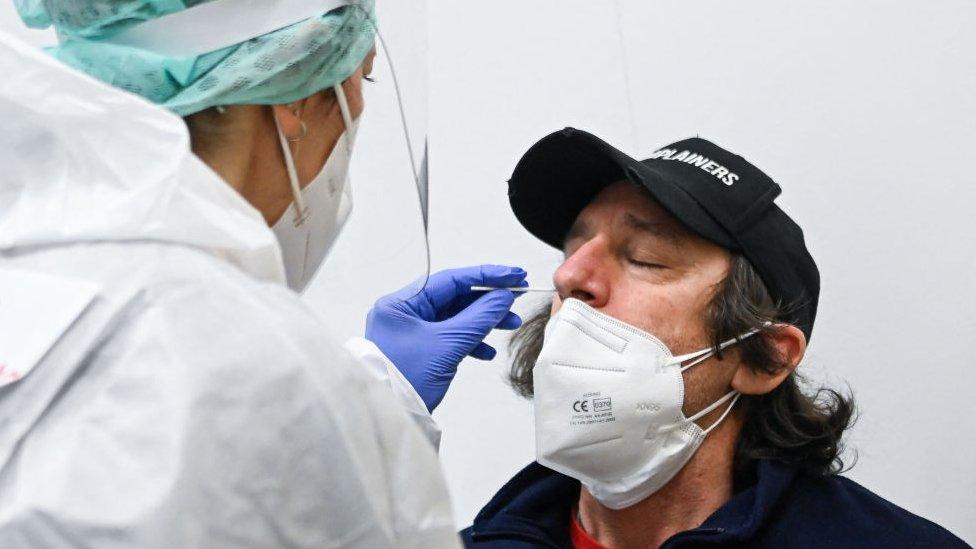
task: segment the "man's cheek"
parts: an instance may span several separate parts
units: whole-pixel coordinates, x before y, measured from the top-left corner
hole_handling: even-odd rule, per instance
[[[550,316],[555,315],[562,306],[562,300],[558,295],[554,295],[553,298],[550,310]]]
[[[685,319],[686,313],[672,297],[667,295],[640,296],[639,292],[631,292],[631,299],[632,309],[628,316],[632,316],[631,323],[660,338],[669,346],[680,338]]]

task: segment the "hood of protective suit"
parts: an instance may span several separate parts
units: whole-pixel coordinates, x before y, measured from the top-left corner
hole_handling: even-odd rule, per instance
[[[0,122],[0,252],[25,247],[92,241],[150,240],[199,247],[232,263],[259,279],[284,282],[284,272],[278,242],[258,211],[190,151],[188,129],[180,118],[134,95],[112,87],[73,70],[7,34],[0,34]]]

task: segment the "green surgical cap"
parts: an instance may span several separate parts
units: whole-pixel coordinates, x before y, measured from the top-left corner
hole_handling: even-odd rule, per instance
[[[137,24],[201,4],[207,0],[14,0],[21,17],[31,27],[44,28],[54,25],[61,43],[48,51],[61,61],[100,80],[144,97],[183,116],[215,106],[238,104],[283,104],[302,99],[345,80],[358,68],[374,45],[373,0],[361,0],[358,6],[346,6],[249,40],[201,55],[182,57],[172,57],[141,49],[99,40]]]

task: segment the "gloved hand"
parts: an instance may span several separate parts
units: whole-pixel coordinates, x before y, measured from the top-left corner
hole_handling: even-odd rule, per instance
[[[512,291],[471,292],[471,286],[488,286],[509,287],[526,285],[526,272],[520,268],[491,265],[483,265],[442,271],[431,275],[424,289],[417,294],[415,287],[409,287],[379,299],[368,314],[365,335],[391,360],[422,398],[429,411],[433,411],[444,397],[462,359],[469,355],[482,360],[491,360],[496,354],[496,350],[482,341],[494,328],[510,330],[520,327],[522,320],[510,310],[516,296]]]

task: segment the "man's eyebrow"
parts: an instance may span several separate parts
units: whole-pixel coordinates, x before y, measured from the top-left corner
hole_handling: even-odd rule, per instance
[[[682,234],[670,223],[648,221],[637,217],[630,213],[624,214],[624,222],[627,226],[663,239],[673,246],[677,247],[680,243]]]
[[[581,218],[577,218],[577,219],[570,228],[563,239],[563,248],[571,240],[589,235],[592,231],[592,230],[589,224]]]

